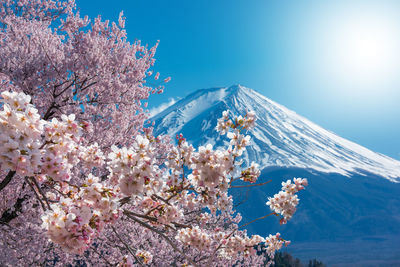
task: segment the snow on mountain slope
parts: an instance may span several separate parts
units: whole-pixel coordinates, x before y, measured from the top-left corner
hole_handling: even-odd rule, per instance
[[[256,128],[248,134],[252,136],[252,144],[244,156],[246,161],[255,161],[263,167],[276,166],[306,168],[328,173],[338,173],[343,175],[371,173],[381,176],[394,182],[400,182],[400,162],[384,155],[372,151],[355,143],[345,139],[319,126],[290,110],[253,90],[240,85],[235,85],[227,88],[215,88],[198,90],[151,118],[155,123],[155,133],[174,136],[179,133],[183,133],[193,145],[197,146],[211,143],[216,146],[227,146],[227,140],[219,136],[215,129],[216,124],[223,111],[228,109],[237,114],[243,114],[248,110],[255,111],[257,119]]]

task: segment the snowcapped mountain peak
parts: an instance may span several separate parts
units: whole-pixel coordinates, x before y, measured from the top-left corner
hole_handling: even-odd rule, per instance
[[[210,143],[218,147],[227,145],[227,140],[220,137],[215,128],[218,119],[224,110],[230,110],[235,114],[243,114],[248,110],[255,111],[257,119],[255,129],[248,134],[252,137],[252,144],[244,156],[246,162],[255,161],[263,167],[273,166],[306,168],[329,173],[333,172],[349,176],[353,173],[361,174],[368,173],[379,175],[394,182],[400,182],[400,162],[384,155],[372,151],[355,143],[345,139],[319,126],[279,104],[267,98],[254,90],[238,84],[228,87],[221,87],[198,90],[177,102],[151,119],[155,122],[155,134],[167,134],[173,136],[181,132],[195,146]]]

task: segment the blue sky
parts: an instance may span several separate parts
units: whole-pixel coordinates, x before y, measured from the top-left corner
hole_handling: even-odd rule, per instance
[[[400,3],[393,1],[358,1],[346,0],[328,1],[216,0],[173,0],[169,1],[133,0],[96,1],[76,0],[81,13],[94,17],[100,13],[104,19],[117,20],[120,10],[124,11],[129,40],[139,39],[151,46],[160,40],[154,70],[160,72],[162,78],[172,76],[163,94],[151,96],[148,107],[155,107],[173,98],[183,97],[196,89],[241,84],[254,89],[275,101],[293,110],[329,130],[378,152],[400,159]]]

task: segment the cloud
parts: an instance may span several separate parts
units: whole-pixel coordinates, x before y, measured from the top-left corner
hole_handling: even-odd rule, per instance
[[[149,111],[150,117],[152,117],[166,109],[177,102],[179,99],[170,98],[169,97],[168,102],[163,103],[156,107],[150,109]]]

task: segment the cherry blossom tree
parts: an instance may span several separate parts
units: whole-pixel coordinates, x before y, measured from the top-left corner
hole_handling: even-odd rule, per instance
[[[48,266],[71,264],[93,266],[259,266],[271,264],[275,251],[288,244],[278,233],[264,238],[257,235],[248,236],[239,214],[235,212],[229,189],[243,185],[236,185],[237,179],[255,186],[260,173],[257,163],[252,163],[247,167],[242,166],[240,158],[251,138],[245,134],[255,126],[255,114],[251,112],[237,118],[226,110],[215,129],[230,140],[230,146],[224,149],[216,149],[209,145],[195,149],[179,134],[175,146],[167,136],[153,136],[152,129],[143,127],[148,115],[142,106],[151,93],[161,93],[168,78],[150,87],[145,81],[151,77],[156,46],[149,48],[138,41],[131,43],[127,41],[122,12],[117,23],[105,22],[99,17],[91,21],[86,17],[82,18],[76,8],[74,1],[32,0],[0,0],[0,256],[0,263],[7,266],[33,265]],[[293,215],[299,200],[296,193],[307,185],[307,179],[296,178],[282,184],[282,190],[267,202],[273,212],[254,221],[273,215],[281,216],[281,223],[286,223]],[[160,74],[156,73],[153,80],[158,80]]]

